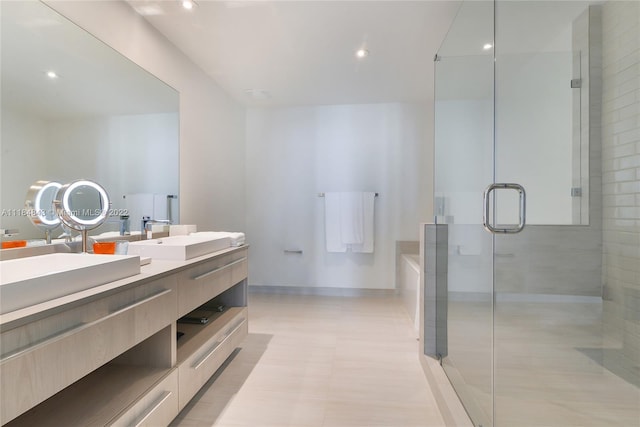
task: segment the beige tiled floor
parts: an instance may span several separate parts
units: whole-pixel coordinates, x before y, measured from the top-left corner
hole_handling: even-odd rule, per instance
[[[448,355],[445,366],[459,392],[463,396],[476,424],[503,426],[534,427],[640,427],[640,389],[638,382],[640,371],[640,360],[626,360],[621,356],[623,345],[621,330],[616,334],[606,333],[603,322],[602,304],[598,302],[517,302],[498,301],[493,308],[491,302],[450,301],[448,308]]]
[[[393,297],[331,297],[251,294],[249,300],[250,315],[249,334],[241,349],[234,354],[225,368],[221,369],[174,421],[173,426],[226,426],[277,427],[330,426],[334,427],[361,426],[409,427],[414,426],[440,426],[444,424],[418,360],[417,341],[409,318],[400,299]]]

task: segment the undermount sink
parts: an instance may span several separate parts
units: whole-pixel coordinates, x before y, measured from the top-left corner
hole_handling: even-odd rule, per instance
[[[187,235],[180,235],[156,239],[131,242],[128,248],[128,254],[132,254],[149,257],[156,259],[175,260],[186,260],[218,251],[230,247],[231,243],[228,237],[213,238],[209,236]]]
[[[0,262],[0,315],[13,311],[121,279],[135,275],[140,273],[140,260],[139,256],[81,254],[69,253],[56,253],[4,261]]]

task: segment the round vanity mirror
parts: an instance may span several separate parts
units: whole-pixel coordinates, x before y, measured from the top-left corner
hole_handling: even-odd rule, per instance
[[[58,192],[53,203],[56,209],[58,215],[63,224],[75,230],[83,232],[83,252],[87,252],[86,248],[87,242],[87,231],[96,228],[106,221],[109,215],[110,203],[108,195],[105,189],[97,183],[87,180],[77,180],[62,186]]]
[[[47,243],[51,243],[51,231],[60,225],[60,220],[56,213],[53,202],[62,184],[54,181],[36,181],[29,189],[27,193],[25,204],[27,215],[33,225],[45,231]]]

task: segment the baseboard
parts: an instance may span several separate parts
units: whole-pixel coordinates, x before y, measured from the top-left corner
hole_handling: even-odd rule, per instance
[[[349,297],[387,297],[398,296],[397,289],[379,289],[357,288],[321,287],[291,286],[265,286],[249,285],[248,288],[249,293],[258,294],[273,294],[296,295],[330,296]]]

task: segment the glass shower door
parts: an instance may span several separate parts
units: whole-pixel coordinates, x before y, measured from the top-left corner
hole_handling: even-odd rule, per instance
[[[447,354],[441,354],[443,367],[470,415],[477,425],[489,426],[493,424],[492,335],[493,302],[492,235],[483,230],[481,209],[483,191],[493,180],[493,54],[490,48],[493,43],[493,2],[474,2],[463,3],[452,27],[435,60],[435,205],[436,223],[447,225],[448,242],[447,271]]]

